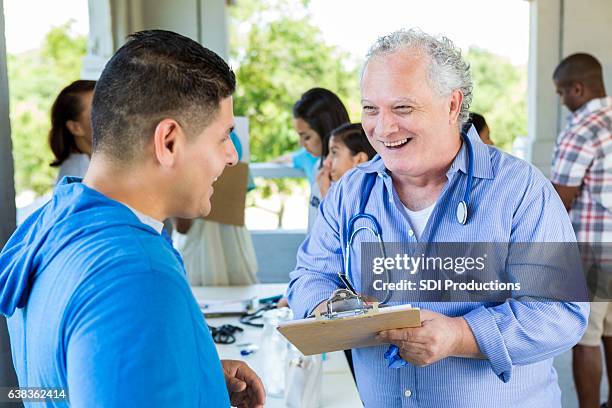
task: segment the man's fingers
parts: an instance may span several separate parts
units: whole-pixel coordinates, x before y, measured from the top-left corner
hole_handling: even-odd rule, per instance
[[[407,328],[401,329],[388,330],[377,333],[380,340],[393,343],[393,342],[406,341],[414,342],[419,343],[425,343],[426,339],[423,338],[420,328]]]
[[[253,370],[248,367],[245,363],[240,369],[238,375],[240,377],[246,382],[249,388],[249,392],[251,396],[251,401],[252,405],[263,405],[265,402],[265,389],[263,384],[261,380]]]
[[[247,383],[239,379],[234,377],[229,379],[227,385],[228,390],[231,392],[240,392],[244,391],[247,387]]]

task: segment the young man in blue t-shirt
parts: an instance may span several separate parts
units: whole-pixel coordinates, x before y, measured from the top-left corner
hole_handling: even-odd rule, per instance
[[[108,62],[95,89],[92,112],[93,154],[85,179],[64,178],[57,187],[52,200],[26,220],[0,253],[0,313],[7,315],[14,362],[21,387],[59,387],[67,389],[71,406],[82,407],[200,407],[263,406],[265,398],[262,382],[246,364],[238,361],[220,361],[205,322],[186,280],[182,262],[162,228],[162,221],[170,217],[196,218],[209,214],[214,182],[226,166],[235,164],[238,156],[229,136],[233,126],[232,96],[235,86],[235,75],[220,57],[186,37],[166,31],[154,30],[133,34]],[[46,401],[47,406],[67,406],[67,402]]]

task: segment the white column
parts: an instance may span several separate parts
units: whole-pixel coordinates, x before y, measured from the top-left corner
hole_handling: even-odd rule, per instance
[[[87,53],[83,60],[83,65],[81,77],[85,79],[97,80],[104,67],[105,64],[112,55],[115,50],[113,31],[113,20],[110,0],[88,0],[89,20],[89,31],[87,49]]]
[[[528,78],[528,135],[532,144],[527,158],[548,176],[550,172],[552,150],[559,130],[560,105],[552,80],[552,74],[560,59],[561,34],[560,23],[562,9],[561,4],[562,0],[532,0],[530,6],[530,36]]]
[[[200,21],[201,33],[199,42],[219,55],[227,61],[229,56],[229,47],[227,21],[228,23],[227,13],[226,0],[199,0],[201,4],[201,16]]]
[[[0,16],[0,248],[2,248],[14,230],[16,222],[15,195],[11,135],[11,130],[9,116],[9,97],[5,35],[4,12]],[[0,386],[16,386],[17,382],[13,366],[6,319],[0,316]],[[8,407],[18,407],[22,404],[7,404]],[[0,0],[0,11],[4,10],[3,0]]]
[[[228,56],[228,44],[226,0],[89,0],[89,8],[90,32],[88,46],[88,53],[84,59],[83,78],[97,79],[105,64],[112,55],[124,42],[126,37],[133,32],[148,29],[163,29],[173,31],[194,39],[217,53],[226,60]]]
[[[608,95],[612,93],[612,48],[610,44],[612,37],[612,0],[590,0],[586,2],[579,0],[565,0],[564,5],[563,46],[563,57],[578,52],[584,52],[592,54],[603,64],[604,78]]]

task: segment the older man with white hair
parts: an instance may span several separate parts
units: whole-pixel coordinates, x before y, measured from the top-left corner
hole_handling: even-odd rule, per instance
[[[300,250],[288,293],[289,303],[297,317],[305,317],[324,307],[326,299],[348,279],[354,288],[364,288],[369,284],[367,271],[361,269],[359,245],[375,239],[368,231],[352,234],[362,227],[381,231],[385,242],[422,243],[442,242],[521,243],[576,242],[565,210],[551,184],[531,165],[482,143],[474,129],[462,134],[472,96],[472,83],[469,67],[450,39],[434,37],[417,30],[402,30],[380,38],[369,51],[361,79],[363,127],[378,156],[348,173],[333,187],[320,207],[317,222]],[[361,397],[366,407],[543,407],[560,406],[560,392],[551,358],[572,347],[584,333],[589,304],[576,301],[530,301],[512,295],[509,299],[483,302],[414,302],[421,310],[421,327],[379,332],[380,346],[353,349],[356,379]],[[385,350],[393,343],[399,352],[394,361]],[[351,272],[345,269],[347,251],[352,253]],[[353,234],[353,246],[346,246]],[[369,215],[355,219],[354,214]]]

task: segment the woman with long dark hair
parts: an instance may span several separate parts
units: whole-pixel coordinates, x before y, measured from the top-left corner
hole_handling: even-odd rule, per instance
[[[55,159],[49,164],[54,167],[59,167],[58,181],[65,176],[72,176],[83,177],[89,164],[92,148],[91,105],[94,89],[96,82],[89,80],[77,80],[66,87],[60,92],[53,104],[51,111],[51,129],[49,133],[49,143]]]
[[[311,194],[309,202],[308,229],[309,231],[315,220],[319,204],[322,198],[320,188],[317,182],[317,178],[320,171],[326,171],[321,165],[328,153],[328,142],[332,131],[342,125],[350,122],[348,113],[344,105],[338,96],[329,90],[322,88],[312,88],[303,94],[293,107],[294,127],[300,138],[300,145],[311,155],[318,158],[312,166],[311,175]],[[299,167],[295,160],[301,156],[294,155],[293,160],[294,167]],[[307,168],[305,173],[309,173]]]

